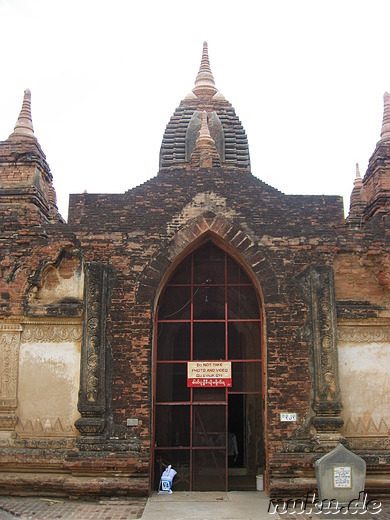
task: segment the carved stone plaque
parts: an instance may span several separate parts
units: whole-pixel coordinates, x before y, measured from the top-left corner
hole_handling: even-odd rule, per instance
[[[340,443],[337,447],[316,461],[315,468],[320,501],[332,500],[337,501],[342,505],[358,498],[360,493],[364,490],[365,483],[366,463],[361,457],[350,451]]]

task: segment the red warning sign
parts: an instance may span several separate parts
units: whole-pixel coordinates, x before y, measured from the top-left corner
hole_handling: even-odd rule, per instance
[[[188,362],[187,367],[187,387],[200,387],[217,388],[232,387],[231,362],[198,361],[200,362]]]

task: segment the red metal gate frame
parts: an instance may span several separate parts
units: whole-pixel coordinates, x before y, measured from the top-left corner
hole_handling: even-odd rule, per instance
[[[205,283],[194,283],[194,254],[198,249],[194,249],[181,263],[191,256],[191,284],[186,283],[174,284],[166,283],[159,300],[163,299],[166,287],[191,287],[191,302],[190,319],[169,320],[165,319],[159,319],[159,304],[157,305],[155,325],[155,332],[160,323],[190,323],[190,360],[157,360],[157,353],[158,344],[156,331],[154,335],[153,370],[153,424],[152,447],[152,472],[151,481],[153,486],[155,466],[155,451],[166,450],[175,450],[190,451],[190,492],[193,488],[193,451],[200,450],[215,450],[215,447],[199,447],[193,446],[193,406],[211,405],[220,406],[225,406],[225,435],[226,439],[225,452],[225,492],[228,488],[228,396],[233,394],[254,395],[260,395],[264,401],[263,382],[263,316],[261,302],[258,291],[253,283],[227,283],[227,264],[228,254],[224,250],[224,265],[225,271],[223,284]],[[233,391],[229,388],[225,388],[225,400],[203,402],[199,401],[193,402],[193,388],[190,388],[190,401],[156,402],[156,388],[157,366],[161,364],[182,364],[193,360],[193,341],[194,323],[225,323],[225,360],[234,363],[261,363],[261,383],[260,390],[255,392],[245,392]],[[190,446],[181,447],[171,446],[155,447],[156,411],[156,407],[165,405],[186,405],[190,407]],[[239,322],[255,322],[260,323],[260,335],[261,339],[260,352],[260,357],[252,359],[228,359],[228,324]],[[193,307],[194,289],[199,288],[225,287],[225,314],[224,319],[193,319]],[[229,319],[227,299],[228,287],[253,287],[257,296],[260,319]],[[209,361],[222,361],[218,359]],[[229,255],[236,264],[238,263]],[[264,409],[262,404],[262,414]],[[177,265],[175,272],[180,264]]]

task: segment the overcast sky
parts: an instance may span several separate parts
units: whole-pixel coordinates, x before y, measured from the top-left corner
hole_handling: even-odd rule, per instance
[[[181,100],[192,88],[200,63],[203,40],[208,41],[211,66],[217,87],[233,105],[248,135],[253,174],[274,187],[288,194],[338,194],[343,196],[347,209],[355,175],[355,163],[359,162],[362,175],[379,138],[383,112],[383,92],[390,89],[390,0],[285,1],[235,0],[158,1],[106,0],[0,0],[0,140],[5,140],[13,130],[21,106],[25,87],[32,91],[32,112],[35,134],[45,153],[53,174],[60,212],[66,219],[69,193],[122,193],[156,175],[161,142],[166,124]]]

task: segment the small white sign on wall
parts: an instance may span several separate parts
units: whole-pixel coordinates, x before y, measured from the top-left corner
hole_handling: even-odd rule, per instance
[[[297,420],[297,413],[287,412],[281,412],[280,415],[280,421],[283,422],[296,422]]]

